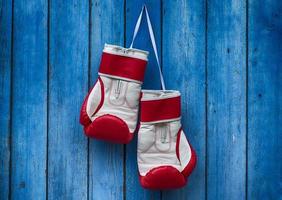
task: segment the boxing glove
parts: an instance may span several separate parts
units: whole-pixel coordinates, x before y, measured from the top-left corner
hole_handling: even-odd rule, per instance
[[[138,136],[138,146],[137,155],[138,161],[139,179],[142,186],[147,189],[170,189],[179,188],[185,185],[187,181],[187,177],[190,175],[196,164],[196,156],[195,152],[187,140],[185,135],[182,129],[180,120],[181,116],[181,103],[180,94],[178,91],[164,90],[142,90],[141,107],[141,121]]]
[[[125,48],[118,46],[105,44],[100,64],[98,80],[85,99],[82,106],[80,116],[80,122],[84,127],[84,131],[86,135],[92,138],[109,141],[115,143],[128,143],[133,138],[133,134],[136,128],[141,91],[141,87],[144,77],[145,70],[147,62],[148,52],[131,48]]]

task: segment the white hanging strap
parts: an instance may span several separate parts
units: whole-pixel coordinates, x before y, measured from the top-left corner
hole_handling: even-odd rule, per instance
[[[131,49],[133,46],[133,44],[134,42],[140,27],[142,16],[144,11],[144,7],[146,6],[143,6],[138,18],[137,22],[136,23],[133,36],[132,41],[130,47]]]
[[[149,33],[152,45],[154,52],[158,67],[160,76],[162,90],[165,90],[165,84],[159,60],[157,48],[154,35],[152,26],[151,22],[146,5],[145,4],[142,8],[142,9],[138,18],[137,22],[135,26],[133,37],[130,47],[131,49],[133,46],[133,42],[134,44],[135,39],[140,27],[142,16],[145,10],[147,22]]]
[[[161,84],[162,90],[163,90],[167,89],[165,88],[165,84],[163,76],[161,69],[160,63],[159,60],[157,48],[154,35],[152,27],[150,18],[146,6],[144,6],[146,14],[147,21],[150,37],[152,44],[154,52],[158,66],[160,75]]]

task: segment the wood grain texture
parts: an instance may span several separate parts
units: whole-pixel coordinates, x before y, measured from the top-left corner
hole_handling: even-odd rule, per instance
[[[207,9],[208,13],[207,22],[207,93],[208,97],[207,112],[207,153],[207,199],[245,199],[246,189],[246,98],[246,2],[242,0],[238,1],[218,0],[209,0]]]
[[[163,199],[194,199],[196,200],[205,199],[205,165],[206,151],[205,147],[206,143],[205,130],[206,130],[205,121],[205,15],[205,0],[197,1],[177,0],[179,1],[165,1],[163,7],[163,64],[163,71],[166,84],[168,89],[180,90],[182,103],[182,125],[188,139],[195,150],[198,158],[196,169],[188,179],[187,186],[179,190],[171,191],[162,193]]]
[[[11,199],[46,199],[46,176],[45,172],[46,168],[47,138],[47,10],[47,0],[15,0],[14,5],[13,28],[14,26],[13,37],[13,70],[12,75],[13,79],[12,88],[12,124],[11,129],[12,133],[11,168]]]
[[[10,156],[10,111],[11,105],[10,101],[11,93],[11,55],[12,33],[12,2],[8,0],[3,0],[0,4],[0,66],[0,126],[0,186],[0,199],[4,200],[8,199],[9,195],[9,185],[10,181],[9,178]]]
[[[282,47],[282,2],[275,0],[240,0],[236,1],[220,0],[175,0],[171,1],[151,0],[138,1],[120,0],[89,0],[85,1],[73,0],[0,0],[0,199],[98,199],[125,199],[129,200],[148,199],[213,199],[282,199],[282,162],[281,129]],[[86,138],[79,122],[80,109],[85,96],[96,80],[104,42],[129,47],[137,18],[144,2],[147,6],[152,20],[167,88],[180,90],[182,103],[182,123],[187,137],[197,153],[198,161],[196,168],[188,180],[188,185],[182,189],[167,191],[156,191],[144,190],[139,183],[137,165],[137,134],[129,145],[116,145]],[[145,18],[144,17],[134,47],[150,51],[143,89],[160,89],[160,78],[149,35]]]
[[[124,157],[123,145],[104,142],[90,139],[89,156],[89,193],[90,199],[95,199],[99,200],[101,199],[110,200],[123,199],[124,167],[123,163]],[[102,51],[105,43],[123,46],[124,42],[124,0],[118,0],[114,1],[108,0],[103,1],[97,0],[92,2],[91,11],[91,68],[89,73],[90,79],[90,87],[92,88],[97,78],[97,73],[99,68]]]
[[[282,199],[282,147],[281,145],[282,131],[281,123],[282,119],[282,63],[282,16],[281,12],[282,8],[282,1],[257,1],[251,0],[249,3],[249,57],[248,61],[249,65],[248,82],[248,199]]]
[[[131,43],[133,34],[136,22],[138,18],[140,12],[144,3],[146,4],[149,12],[154,32],[159,53],[159,57],[161,54],[161,1],[144,1],[126,1],[126,43],[128,48]],[[143,189],[140,185],[138,176],[137,161],[137,133],[135,133],[135,136],[132,142],[126,146],[126,198],[135,200],[142,199],[152,199],[156,200],[160,198],[160,191],[151,191]],[[157,63],[154,55],[150,39],[145,15],[143,15],[143,19],[141,25],[140,30],[137,36],[133,48],[139,48],[145,50],[150,51],[149,59],[146,70],[144,83],[142,88],[153,89],[160,89],[160,80]]]
[[[88,85],[88,23],[89,9],[88,1],[81,1],[77,0],[71,1],[54,1],[50,2],[50,24],[49,31],[50,36],[49,90],[48,145],[48,199],[87,199],[87,173],[88,167],[87,140],[79,123],[79,118],[81,103],[84,98]]]

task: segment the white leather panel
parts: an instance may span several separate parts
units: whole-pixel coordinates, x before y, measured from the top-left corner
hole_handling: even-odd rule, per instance
[[[148,51],[144,51],[139,49],[131,48],[126,48],[119,46],[115,45],[105,44],[103,51],[103,52],[112,54],[117,55],[128,57],[140,59],[148,61],[147,60],[149,52]]]
[[[129,129],[132,134],[136,128],[138,115],[139,101],[141,88],[141,84],[134,82],[127,81],[115,78],[111,78],[107,76],[102,76],[101,74],[101,78],[104,84],[104,102],[101,108],[91,119],[93,121],[98,117],[108,114],[113,115],[123,120],[127,124]]]
[[[179,155],[182,168],[182,170],[187,166],[191,158],[191,149],[189,144],[183,131],[181,131],[180,141],[179,146]]]
[[[113,105],[114,106],[123,106],[121,105],[125,104],[126,92],[127,92],[128,82],[117,79],[113,80],[109,83],[111,84],[109,94],[109,103]]]
[[[176,146],[177,134],[181,126],[180,120],[176,121],[156,124],[141,124],[138,135],[138,149],[137,151],[138,167],[140,175],[145,176],[151,169],[162,166],[168,165],[174,167],[181,172],[183,167],[182,167],[180,162],[177,157],[176,152]]]
[[[158,100],[164,99],[171,98],[175,97],[180,96],[180,92],[175,90],[142,90],[143,95],[141,100],[143,101]]]
[[[128,84],[127,91],[131,91],[129,92],[132,94],[126,95],[126,103],[128,107],[135,109],[136,107],[139,108],[140,97],[141,93],[140,90],[141,92],[141,84],[136,84],[132,83],[134,84]]]

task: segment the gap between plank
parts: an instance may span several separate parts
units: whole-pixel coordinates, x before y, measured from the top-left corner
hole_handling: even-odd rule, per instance
[[[51,0],[48,0],[47,3],[48,4],[47,7],[47,101],[46,106],[47,112],[46,110],[47,116],[47,120],[46,124],[47,128],[46,135],[46,167],[45,171],[46,195],[46,200],[48,199],[49,187],[49,179],[48,181],[49,173],[49,167],[48,169],[49,161],[49,108],[50,90],[50,50],[50,4]]]
[[[208,0],[205,0],[205,199],[207,200],[207,186],[208,168],[208,141],[207,143],[208,137],[208,59],[207,61],[208,57]]]
[[[12,127],[13,123],[12,119],[13,101],[13,77],[14,59],[14,0],[12,0],[11,21],[12,25],[11,23],[11,52],[10,61],[11,65],[10,70],[10,109],[9,133],[9,149],[10,153],[9,160],[9,191],[8,198],[11,199],[12,195],[12,145],[13,141],[12,132]]]
[[[249,64],[248,66],[249,54],[248,36],[249,28],[249,0],[246,0],[246,36],[245,35],[246,39],[246,81],[245,85],[246,93],[245,92],[246,100],[246,104],[245,102],[246,108],[245,112],[246,124],[245,130],[246,132],[246,159],[245,163],[246,161],[245,184],[245,196],[246,200],[248,199],[248,72]]]

